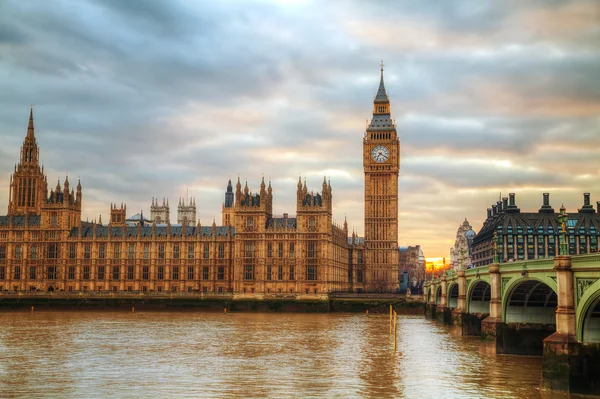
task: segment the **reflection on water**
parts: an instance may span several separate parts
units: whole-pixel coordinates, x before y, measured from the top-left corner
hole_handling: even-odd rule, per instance
[[[562,396],[540,394],[538,389],[541,370],[541,357],[489,356],[479,355],[479,339],[450,336],[446,328],[417,316],[399,318],[398,351],[394,354],[387,315],[337,314],[261,314],[253,313],[147,312],[129,313],[93,311],[78,312],[3,313],[0,331],[0,397],[207,397],[325,397],[468,398],[553,398]]]

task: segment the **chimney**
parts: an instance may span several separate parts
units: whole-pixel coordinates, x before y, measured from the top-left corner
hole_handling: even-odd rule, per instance
[[[505,211],[508,206],[508,198],[504,197],[503,199],[502,197],[502,209]]]
[[[497,206],[496,206],[498,214],[499,213],[503,212],[502,211],[502,205],[503,205],[502,201],[497,201]]]
[[[509,206],[512,207],[516,206],[515,203],[515,193],[509,193]]]
[[[283,219],[286,220],[288,219],[288,213],[283,213]]]
[[[491,208],[487,208],[487,217],[488,219],[492,217],[492,210]],[[599,203],[600,205],[600,202]]]
[[[549,201],[549,193],[543,193],[543,204],[541,208],[539,209],[539,213],[554,213],[554,209],[550,206]]]
[[[498,211],[497,213],[497,205],[492,205],[492,214],[493,216],[497,215]]]
[[[593,207],[590,203],[590,193],[584,193],[584,204],[582,208],[580,209],[579,210],[580,213],[594,213],[595,211]]]

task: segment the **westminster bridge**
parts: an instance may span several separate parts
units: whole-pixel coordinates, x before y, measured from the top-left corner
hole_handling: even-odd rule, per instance
[[[424,289],[426,316],[452,326],[451,332],[461,335],[481,335],[482,341],[481,351],[490,354],[510,354],[543,355],[542,388],[573,392],[600,394],[600,254],[572,256],[562,255],[550,258],[493,264],[445,274],[426,283]]]

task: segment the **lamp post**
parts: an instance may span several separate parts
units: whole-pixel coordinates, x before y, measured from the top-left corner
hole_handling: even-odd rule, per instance
[[[568,215],[563,204],[560,209],[560,213],[558,217],[558,220],[561,226],[560,242],[559,255],[569,255],[568,244],[566,238],[566,223],[568,219]]]
[[[494,264],[498,264],[499,262],[497,250],[497,233],[498,232],[494,231],[493,236],[493,262]]]

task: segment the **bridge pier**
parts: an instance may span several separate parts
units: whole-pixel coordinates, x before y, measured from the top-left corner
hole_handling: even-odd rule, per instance
[[[457,308],[453,310],[451,315],[452,325],[450,330],[453,335],[463,336],[468,335],[481,335],[481,319],[476,315],[467,313],[466,290],[466,281],[465,270],[457,271],[458,281],[458,291]]]
[[[600,367],[600,345],[587,345],[578,342],[576,336],[576,322],[575,318],[573,272],[571,268],[571,257],[566,255],[555,256],[554,263],[554,269],[557,275],[558,303],[556,314],[556,332],[544,340],[541,388],[545,390],[554,390],[572,393],[600,394],[600,382],[596,381]]]
[[[436,316],[436,294],[437,292],[435,284],[431,284],[430,287],[429,301],[425,304],[425,314],[426,318],[431,320],[435,320]]]
[[[488,354],[501,354],[505,353],[504,346],[504,324],[502,320],[501,289],[501,280],[498,264],[491,264],[489,268],[491,292],[490,303],[490,315],[481,322],[481,333],[482,341],[481,352]]]
[[[445,324],[452,324],[451,310],[447,307],[447,279],[445,274],[441,278],[441,295],[440,302],[436,308],[436,312],[435,317],[436,321]]]

